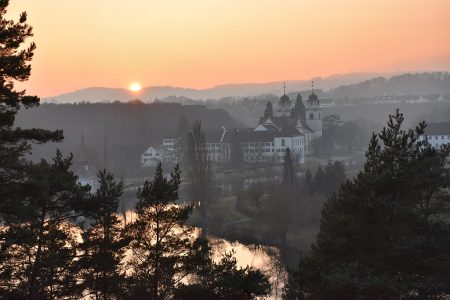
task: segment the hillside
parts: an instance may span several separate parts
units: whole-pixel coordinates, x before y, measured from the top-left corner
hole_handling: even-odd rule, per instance
[[[157,86],[145,87],[138,93],[133,93],[126,89],[118,88],[92,87],[76,91],[42,99],[44,102],[55,103],[97,102],[128,101],[138,98],[145,102],[150,102],[156,99],[162,99],[170,96],[183,97],[189,98],[195,100],[218,99],[224,97],[242,97],[253,96],[263,94],[278,94],[282,93],[282,81],[275,81],[277,82],[261,83],[226,84],[204,89],[195,89],[167,86]],[[379,76],[381,74],[369,73],[355,73],[351,74],[336,75],[322,78],[319,77],[306,80],[296,80],[286,81],[287,91],[310,89],[311,84],[311,80],[314,80],[317,86],[323,89],[330,89],[345,84],[353,83]]]
[[[329,91],[329,96],[334,99],[353,98],[368,98],[386,95],[392,96],[403,95],[450,95],[450,73],[446,72],[435,72],[431,73],[405,74],[389,77],[391,78],[378,77],[358,83],[340,86]]]
[[[76,161],[80,143],[81,133],[84,129],[85,142],[89,151],[90,159],[97,167],[103,167],[105,134],[107,138],[107,145],[108,167],[119,174],[125,170],[132,170],[138,168],[141,153],[150,145],[160,146],[162,138],[175,131],[179,117],[184,115],[189,121],[200,120],[205,128],[216,128],[224,125],[230,128],[242,126],[223,109],[209,109],[202,105],[184,105],[169,103],[159,103],[145,104],[138,101],[128,103],[117,103],[47,104],[42,105],[38,108],[30,110],[22,110],[18,117],[18,126],[26,128],[33,126],[38,128],[55,129],[63,129],[65,138],[62,143],[33,147],[34,157],[47,157],[54,154],[57,147],[67,154],[73,151]]]

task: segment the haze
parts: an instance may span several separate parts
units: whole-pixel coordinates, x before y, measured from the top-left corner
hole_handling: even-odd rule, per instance
[[[153,1],[135,0],[125,1],[61,1],[47,0],[33,1],[17,0],[10,3],[9,16],[17,16],[26,9],[35,34],[34,40],[38,46],[33,63],[32,77],[25,85],[29,92],[45,97],[91,86],[120,87],[126,88],[135,81],[144,86],[167,85],[195,88],[204,88],[225,83],[258,82],[303,79],[340,73],[446,70],[450,67],[450,17],[450,0],[416,1],[384,0],[371,1],[334,0],[304,1],[206,1]]]

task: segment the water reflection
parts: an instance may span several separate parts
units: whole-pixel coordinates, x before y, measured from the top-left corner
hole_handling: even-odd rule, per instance
[[[281,299],[282,289],[287,275],[283,264],[281,263],[280,252],[278,248],[272,246],[258,245],[253,244],[247,245],[235,241],[231,242],[224,239],[212,236],[208,236],[213,255],[213,259],[218,262],[226,252],[233,252],[238,266],[243,267],[249,266],[260,270],[265,274],[269,276],[270,283],[272,284],[272,293],[270,297],[264,299]],[[137,216],[134,210],[128,210],[121,216],[126,223],[131,223],[135,221]],[[194,232],[196,237],[200,236],[201,229],[197,228]]]
[[[270,281],[272,285],[272,295],[267,299],[281,299],[281,295],[284,281],[286,276],[286,272],[280,260],[280,253],[279,248],[260,245],[247,245],[237,242],[232,242],[216,237],[209,237],[208,239],[211,245],[213,253],[213,259],[219,261],[225,252],[233,251],[237,261],[238,266],[244,267],[249,266],[260,270],[270,276]]]

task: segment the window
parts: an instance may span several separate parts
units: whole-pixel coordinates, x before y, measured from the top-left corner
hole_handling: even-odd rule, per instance
[[[285,139],[282,139],[281,142],[282,146],[285,146]]]
[[[310,112],[309,119],[314,119],[314,115],[315,114],[311,113]]]

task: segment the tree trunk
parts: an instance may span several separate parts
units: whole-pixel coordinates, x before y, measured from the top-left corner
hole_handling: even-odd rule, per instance
[[[28,298],[31,300],[37,300],[38,294],[36,284],[36,280],[37,274],[40,268],[40,264],[42,248],[42,242],[44,231],[44,227],[46,212],[46,207],[44,206],[41,211],[41,215],[39,227],[38,242],[35,260],[33,264],[32,271],[30,275],[29,282],[29,287]]]

